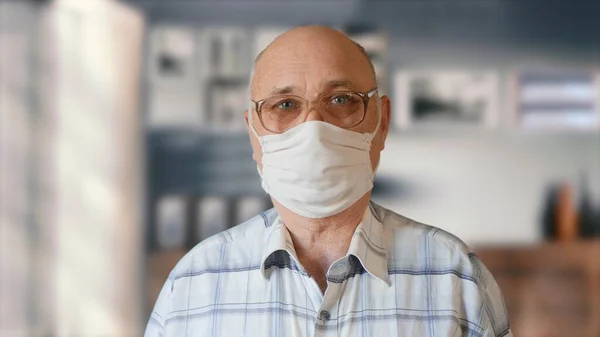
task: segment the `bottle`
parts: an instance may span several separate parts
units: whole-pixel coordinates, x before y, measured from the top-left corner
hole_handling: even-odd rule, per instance
[[[558,193],[558,201],[556,210],[557,226],[557,236],[559,241],[564,242],[572,241],[577,238],[579,233],[578,224],[579,226],[577,211],[574,202],[572,186],[568,183],[563,183],[560,187]]]
[[[558,192],[560,188],[560,185],[556,183],[551,183],[546,189],[543,197],[544,197],[543,205],[540,216],[541,227],[542,235],[545,240],[554,241],[557,237],[557,214],[556,210],[558,202]]]
[[[580,198],[578,207],[579,219],[578,218],[580,233],[579,237],[586,238],[590,238],[594,236],[597,229],[595,218],[596,216],[595,211],[593,208],[590,194],[588,181],[586,173],[582,173],[580,179]]]

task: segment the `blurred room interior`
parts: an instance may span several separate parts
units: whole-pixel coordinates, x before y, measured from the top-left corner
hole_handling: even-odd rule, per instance
[[[408,217],[447,230],[464,240],[484,261],[502,287],[515,336],[600,336],[600,26],[598,1],[429,0],[425,1],[330,0],[322,1],[270,0],[122,1],[100,0],[0,1],[0,335],[5,336],[140,336],[158,292],[175,263],[198,242],[273,207],[261,188],[242,114],[249,105],[247,89],[253,58],[281,32],[301,24],[323,24],[341,30],[365,47],[376,66],[380,91],[392,98],[392,126],[373,191],[374,201]]]

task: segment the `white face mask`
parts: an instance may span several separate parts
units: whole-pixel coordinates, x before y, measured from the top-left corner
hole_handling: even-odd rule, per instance
[[[381,108],[378,101],[378,122],[374,132],[364,134],[344,129],[325,122],[317,121],[307,121],[281,134],[259,136],[252,124],[252,113],[249,122],[254,135],[258,138],[262,148],[262,168],[261,176],[263,189],[277,201],[296,214],[310,218],[323,218],[337,214],[345,210],[372,189],[375,176],[370,159],[371,142],[380,125],[381,119]]]

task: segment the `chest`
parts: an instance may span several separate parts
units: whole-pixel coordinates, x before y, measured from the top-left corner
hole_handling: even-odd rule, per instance
[[[175,301],[178,305],[165,327],[165,336],[289,336],[294,337],[349,336],[421,336],[450,337],[471,335],[478,336],[481,332],[476,323],[468,320],[459,303],[451,297],[445,296],[442,290],[424,286],[423,282],[415,278],[406,278],[399,284],[388,285],[364,272],[337,278],[328,278],[326,293],[322,294],[316,281],[306,275],[290,270],[275,268],[267,281],[260,275],[249,274],[236,278],[221,278],[214,283],[215,287],[201,287],[199,283],[182,284],[174,293]]]

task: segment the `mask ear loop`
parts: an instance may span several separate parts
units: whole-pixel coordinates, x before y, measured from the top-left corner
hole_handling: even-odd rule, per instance
[[[262,142],[261,138],[254,127],[253,122],[253,118],[252,118],[254,110],[254,108],[251,103],[248,109],[249,114],[248,121],[251,131],[257,139],[261,145],[262,148]],[[265,184],[262,173],[257,163],[256,167],[258,173],[261,178],[261,184]]]
[[[249,114],[248,122],[252,132],[260,143],[261,140],[261,138],[258,134],[253,124],[253,116],[254,108],[252,104],[251,103],[248,110]]]
[[[377,107],[378,121],[375,129],[372,133],[366,134],[366,140],[371,146],[371,142],[374,137],[377,133],[380,127],[381,123],[381,114],[382,116],[381,107],[381,101],[379,96],[378,95],[377,103]],[[369,159],[369,168],[372,168],[371,181],[375,180],[376,173],[380,164],[381,160],[381,158],[379,158],[379,160],[375,168],[373,169],[370,162],[370,152],[366,152]]]

